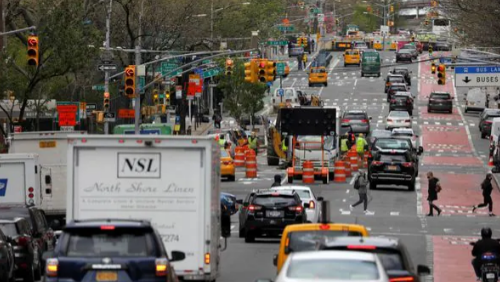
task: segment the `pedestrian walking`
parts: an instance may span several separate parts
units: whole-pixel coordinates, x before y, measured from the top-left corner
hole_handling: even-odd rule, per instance
[[[313,38],[311,41],[311,47],[313,53],[315,50],[315,41]]]
[[[281,175],[277,174],[274,177],[274,181],[271,187],[276,187],[281,186],[281,181],[282,179]]]
[[[363,162],[365,150],[367,149],[368,144],[365,139],[363,134],[361,133],[360,132],[356,141],[356,150],[358,154],[358,159],[359,167],[362,168],[363,168],[364,162]]]
[[[491,195],[493,188],[491,182],[493,176],[491,172],[488,172],[485,179],[483,181],[481,185],[483,199],[483,203],[473,207],[472,211],[474,212],[479,208],[483,208],[487,206],[488,206],[489,212],[489,216],[495,216],[493,213],[493,203]]]
[[[437,212],[438,217],[441,214],[442,210],[434,204],[434,201],[438,200],[438,194],[442,189],[441,185],[438,178],[434,177],[433,173],[428,171],[427,175],[428,181],[428,195],[427,200],[429,204],[429,214],[426,215],[429,216],[433,216],[433,212],[434,208]]]
[[[214,127],[217,128],[221,128],[221,119],[222,119],[220,115],[216,113],[217,114],[214,114],[212,118],[214,122]]]
[[[304,71],[305,70],[307,65],[307,56],[304,52],[302,55],[303,67]]]
[[[368,183],[369,185],[368,177],[365,171],[363,170],[359,170],[359,172],[354,183],[354,189],[358,190],[359,200],[355,203],[349,206],[352,212],[353,208],[363,203],[364,211],[365,214],[373,214],[372,212],[367,209],[368,205]]]
[[[302,70],[302,54],[300,54],[298,55],[297,56],[298,70]]]

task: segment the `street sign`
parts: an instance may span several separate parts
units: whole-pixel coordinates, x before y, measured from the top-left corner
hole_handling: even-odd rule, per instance
[[[318,23],[323,23],[325,18],[325,15],[323,14],[319,14],[317,15],[318,19]]]
[[[276,71],[278,76],[280,76],[285,75],[285,71],[286,63],[282,62],[278,62],[276,65]]]
[[[138,89],[141,94],[144,92],[145,82],[145,77],[138,77],[139,79]]]
[[[284,40],[279,40],[281,41],[267,41],[267,45],[270,46],[286,46],[288,45],[288,41]]]
[[[455,81],[456,87],[500,87],[500,66],[473,66],[469,67],[455,67]]]
[[[99,64],[101,65],[97,65],[99,66],[97,67],[99,71],[113,71],[117,70],[117,65],[113,64]]]
[[[294,31],[294,25],[284,26],[286,25],[278,25],[277,27],[279,28],[277,29],[284,32],[285,31]]]
[[[74,127],[72,126],[60,126],[60,131],[67,132],[72,132],[74,131]]]
[[[181,99],[182,97],[182,86],[178,85],[180,86],[176,86],[176,99]]]
[[[207,78],[212,77],[217,75],[222,71],[218,68],[211,68],[213,69],[208,69],[203,71],[202,77],[205,78]]]
[[[77,121],[77,119],[78,105],[74,104],[58,104],[57,107],[58,114],[59,126],[75,126]]]
[[[118,117],[121,118],[134,118],[135,116],[135,110],[133,109],[119,109],[118,112]]]
[[[86,109],[87,114],[91,114],[92,112],[93,111],[97,109],[97,104],[95,103],[87,103],[85,107]]]
[[[162,76],[178,76],[183,71],[179,70],[173,73],[171,73],[172,71],[173,70],[179,67],[179,64],[177,60],[168,60],[161,63],[161,70]]]
[[[109,112],[105,112],[104,115],[104,121],[107,122],[114,122],[116,121],[115,114],[116,113]]]
[[[447,58],[441,57],[440,59],[439,57],[439,62],[442,64],[450,64],[452,63],[452,59],[451,58]]]
[[[284,89],[281,88],[279,89],[278,90],[279,97],[280,95],[282,97],[284,94]]]
[[[199,75],[195,74],[190,74],[189,77],[188,89],[187,94],[187,99],[189,100],[193,100],[196,95],[198,98],[198,93],[201,93],[202,91],[201,79]]]
[[[99,91],[103,91],[105,90],[105,86],[103,85],[93,85],[92,88],[92,90]]]

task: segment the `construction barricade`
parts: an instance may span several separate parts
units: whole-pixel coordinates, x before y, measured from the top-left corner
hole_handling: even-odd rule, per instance
[[[346,182],[346,178],[344,161],[336,161],[334,165],[334,182],[338,183],[342,183]]]
[[[257,166],[256,155],[254,151],[252,150],[247,150],[246,153],[246,178],[257,178]]]
[[[235,149],[235,154],[234,165],[237,167],[241,167],[245,166],[245,159],[246,149],[242,146],[237,146]]]
[[[302,176],[303,183],[313,183],[315,182],[314,177],[314,166],[313,162],[309,161],[304,161],[302,167],[303,171]]]
[[[355,149],[351,149],[348,153],[347,155],[350,161],[351,167],[351,172],[356,172],[359,170],[358,157],[357,153]]]
[[[344,161],[345,171],[346,177],[350,177],[352,176],[350,160],[347,156],[345,159],[344,157]]]

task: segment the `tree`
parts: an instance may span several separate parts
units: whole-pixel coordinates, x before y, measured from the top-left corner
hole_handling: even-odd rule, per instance
[[[21,32],[15,35],[16,40],[9,40],[6,53],[7,60],[2,64],[7,73],[0,77],[0,90],[13,90],[20,104],[18,119],[22,122],[28,101],[41,83],[61,80],[71,83],[75,81],[78,74],[87,70],[90,62],[89,58],[94,58],[96,53],[95,48],[87,48],[88,45],[97,45],[99,33],[92,25],[85,24],[84,19],[88,16],[80,0],[31,0],[27,1],[13,0],[7,0],[5,21],[7,27],[11,30],[15,30],[25,26],[37,26],[36,34],[39,38],[39,66],[26,66],[26,56],[27,36]],[[2,109],[5,114],[9,116],[7,112]],[[8,121],[13,121],[10,116]]]
[[[246,82],[244,78],[244,66],[242,61],[238,60],[235,63],[233,73],[231,76],[222,75],[218,86],[221,90],[224,96],[223,104],[225,108],[229,110],[231,116],[235,118],[237,122],[240,122],[243,115],[247,115],[253,118],[256,112],[257,112],[263,108],[263,104],[262,100],[267,86],[263,83],[258,83],[254,84]]]

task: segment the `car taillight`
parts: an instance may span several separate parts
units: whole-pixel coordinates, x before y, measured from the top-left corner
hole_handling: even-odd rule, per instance
[[[18,237],[15,241],[18,246],[24,246],[28,245],[28,244],[30,240],[28,237]]]
[[[492,121],[485,121],[486,124],[492,124]]]
[[[368,245],[349,245],[348,244],[347,249],[354,250],[375,250],[376,248],[376,246]]]
[[[322,224],[319,226],[320,230],[329,230],[330,229],[330,225],[328,224]]]
[[[104,230],[115,230],[115,226],[108,225],[104,225],[99,227],[101,228],[99,229]]]
[[[412,163],[410,162],[406,162],[401,164],[405,167],[412,167]]]
[[[168,267],[168,262],[166,258],[160,258],[155,260],[156,270],[156,276],[166,276]]]
[[[378,166],[383,164],[383,162],[379,161],[372,161],[371,164],[374,165]]]
[[[391,99],[390,101],[391,103],[395,103],[396,102],[395,99]]]
[[[232,161],[224,161],[223,164],[225,165],[229,165],[233,163]]]
[[[54,258],[50,258],[46,260],[46,275],[50,277],[57,277],[58,267],[58,259]]]
[[[250,205],[248,208],[249,211],[253,211],[260,210],[263,208],[260,206]]]
[[[301,206],[292,206],[294,207],[289,207],[289,210],[298,212],[302,212],[303,211],[303,207]]]
[[[386,86],[390,86],[391,84],[392,83],[388,82],[387,81]]]
[[[414,281],[414,277],[408,276],[409,277],[404,277],[390,278],[389,281],[392,282],[412,282]]]
[[[370,122],[366,119],[361,120],[362,123],[366,123]]]
[[[342,123],[348,123],[351,121],[348,119],[344,119],[343,118]]]
[[[393,120],[391,119],[387,119],[387,122],[393,122]]]
[[[405,122],[412,122],[410,121],[412,120],[409,119],[405,120]]]
[[[311,200],[309,203],[309,208],[311,209],[315,209],[315,202]]]
[[[206,253],[204,256],[204,263],[208,265],[209,265],[211,260],[210,253]]]

